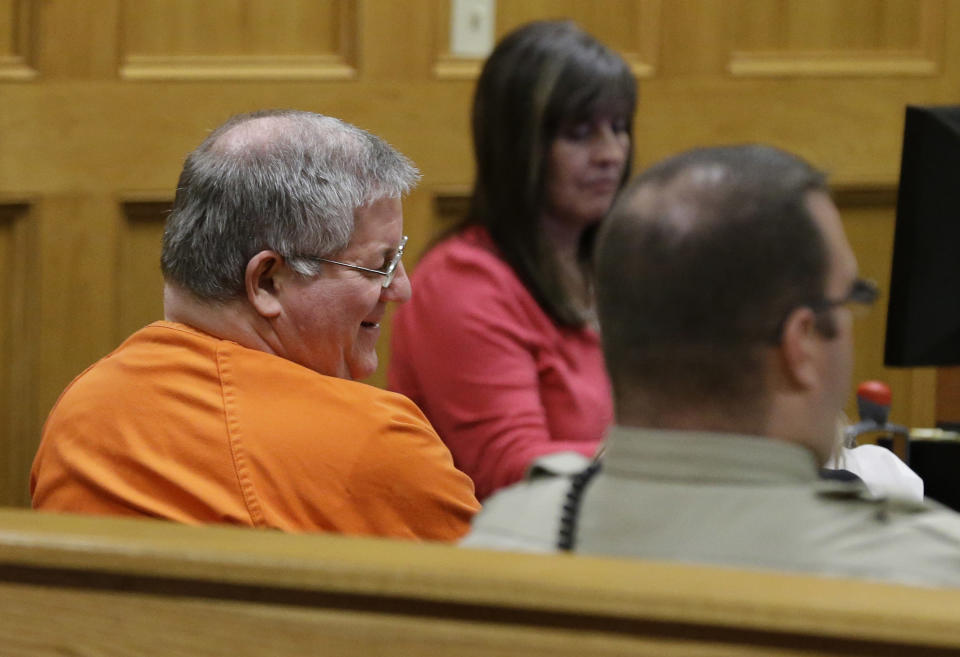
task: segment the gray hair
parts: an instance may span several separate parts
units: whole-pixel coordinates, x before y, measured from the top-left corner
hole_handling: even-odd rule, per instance
[[[296,110],[269,110],[235,116],[214,131],[188,156],[179,179],[173,208],[165,225],[161,261],[164,277],[205,300],[224,301],[244,296],[244,275],[249,258],[263,250],[272,250],[289,260],[290,267],[305,275],[317,273],[317,265],[295,255],[331,256],[347,247],[354,229],[354,213],[361,207],[385,198],[400,198],[415,185],[420,176],[413,164],[379,137],[332,117]]]

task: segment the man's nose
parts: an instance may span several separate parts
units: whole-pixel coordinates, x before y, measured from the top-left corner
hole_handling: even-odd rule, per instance
[[[408,301],[411,295],[411,284],[402,262],[399,262],[393,279],[388,287],[382,289],[381,295],[381,299],[388,302],[393,302],[402,303]]]

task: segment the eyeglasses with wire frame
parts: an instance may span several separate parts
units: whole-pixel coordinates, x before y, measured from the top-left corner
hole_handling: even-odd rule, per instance
[[[384,269],[374,269],[322,257],[301,255],[293,256],[294,258],[327,263],[336,265],[372,274],[383,276],[382,287],[387,288],[391,285],[401,261],[405,246],[408,240],[408,236],[403,236],[395,252],[390,261]]]
[[[859,277],[854,280],[848,293],[842,298],[834,300],[825,299],[809,304],[813,310],[819,312],[833,307],[851,304],[855,304],[863,308],[868,308],[874,304],[879,297],[880,292],[878,286],[873,281]]]
[[[819,315],[835,307],[853,304],[866,311],[876,302],[880,295],[878,285],[870,280],[858,277],[854,280],[848,293],[840,299],[830,299],[824,298],[799,305],[810,308]],[[780,343],[784,326],[785,318],[779,324],[774,335],[768,340],[775,345]]]

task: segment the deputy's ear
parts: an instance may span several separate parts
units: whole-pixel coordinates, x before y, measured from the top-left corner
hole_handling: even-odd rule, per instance
[[[284,263],[282,256],[271,250],[265,250],[256,254],[248,261],[245,272],[245,284],[246,294],[249,302],[260,315],[267,318],[272,318],[279,315],[282,307],[280,302],[277,276]]]
[[[784,323],[780,351],[787,379],[796,385],[806,389],[816,386],[819,378],[818,357],[823,343],[816,327],[816,316],[812,308],[801,306],[791,311]]]

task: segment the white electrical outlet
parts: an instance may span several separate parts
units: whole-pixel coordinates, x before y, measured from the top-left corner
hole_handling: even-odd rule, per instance
[[[458,57],[485,58],[493,48],[494,37],[495,0],[451,0],[451,54]]]

